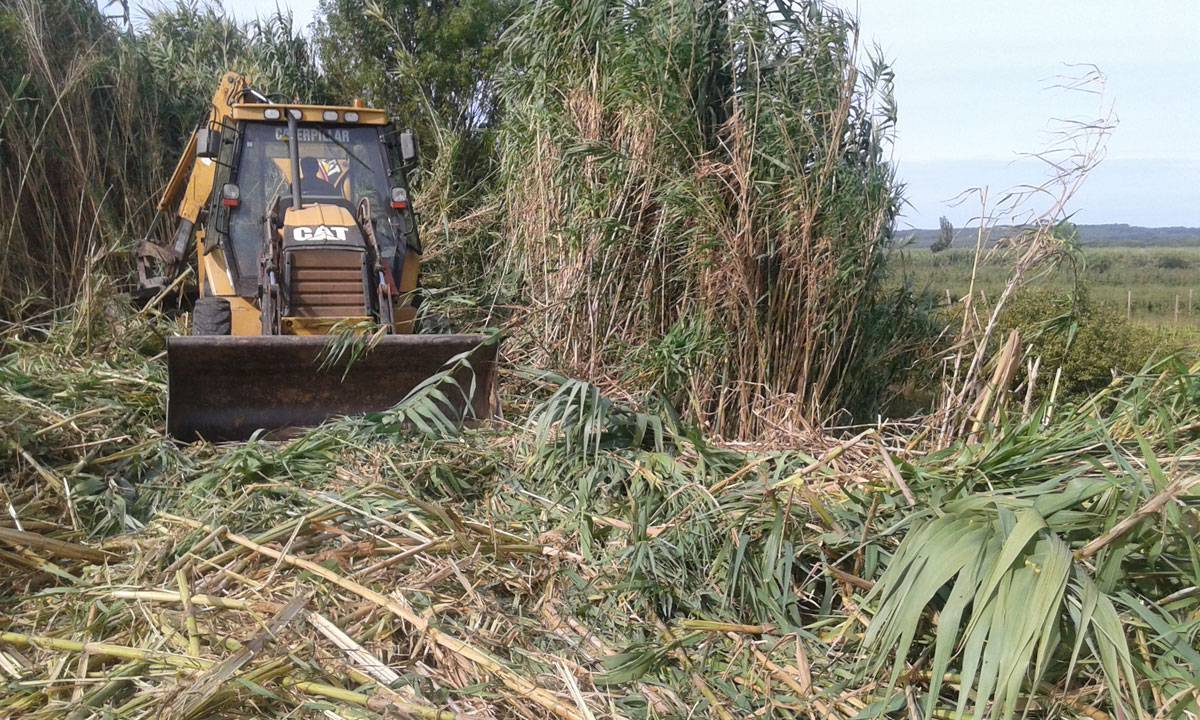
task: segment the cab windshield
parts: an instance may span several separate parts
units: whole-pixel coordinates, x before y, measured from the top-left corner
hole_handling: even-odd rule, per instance
[[[395,245],[395,236],[386,217],[386,206],[391,184],[387,174],[378,128],[329,125],[302,125],[296,129],[300,160],[301,190],[304,203],[344,199],[355,209],[363,197],[370,199],[382,252],[390,255]],[[235,177],[240,190],[241,205],[230,213],[229,234],[240,277],[256,278],[259,248],[264,234],[263,225],[277,197],[290,197],[291,174],[287,125],[255,123],[245,126],[243,146]]]

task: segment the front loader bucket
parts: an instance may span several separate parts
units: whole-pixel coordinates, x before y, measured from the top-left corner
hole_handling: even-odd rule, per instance
[[[493,400],[497,345],[478,335],[388,335],[346,367],[345,360],[324,368],[320,367],[329,336],[180,336],[167,339],[168,377],[167,429],[170,436],[187,442],[201,438],[211,441],[247,440],[256,430],[275,430],[316,425],[331,417],[386,410],[399,402],[426,379],[439,372],[448,360],[467,352],[467,360],[452,373],[458,388],[447,382],[441,389],[452,407],[446,408],[460,417],[489,418],[495,414]]]

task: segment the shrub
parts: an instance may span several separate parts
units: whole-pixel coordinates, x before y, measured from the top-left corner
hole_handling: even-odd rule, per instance
[[[1058,397],[1064,401],[1078,400],[1106,387],[1113,379],[1115,373],[1128,373],[1140,371],[1160,347],[1160,337],[1151,329],[1131,323],[1113,308],[1092,302],[1085,292],[1077,295],[1045,289],[1026,290],[1013,297],[1001,316],[996,336],[1003,339],[1012,328],[1019,330],[1030,354],[1041,357],[1041,376],[1036,393],[1039,397],[1048,397],[1055,369],[1063,368]]]
[[[939,220],[939,229],[937,237],[930,247],[930,251],[934,253],[939,253],[949,248],[953,242],[954,234],[954,227],[950,220],[945,216],[941,216]]]
[[[1156,266],[1160,269],[1186,269],[1190,267],[1189,260],[1181,255],[1173,253],[1163,253],[1156,258]]]

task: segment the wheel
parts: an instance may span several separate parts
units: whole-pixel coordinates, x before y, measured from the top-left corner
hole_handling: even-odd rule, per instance
[[[223,298],[215,297],[201,297],[196,300],[193,309],[191,335],[231,335],[231,311],[229,302]]]

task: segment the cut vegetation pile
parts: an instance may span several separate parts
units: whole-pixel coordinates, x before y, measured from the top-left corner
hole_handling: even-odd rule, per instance
[[[336,422],[287,442],[179,447],[161,438],[162,368],[154,358],[162,321],[134,317],[91,329],[103,345],[64,325],[52,337],[31,342],[9,337],[0,369],[0,431],[9,474],[0,539],[5,566],[0,664],[7,685],[0,714],[25,717],[281,717],[300,710],[350,717],[392,712],[401,717],[855,717],[867,710],[948,718],[958,706],[971,716],[1184,717],[1196,711],[1200,617],[1196,545],[1200,435],[1200,374],[1168,363],[1121,381],[1082,407],[1049,415],[1014,404],[977,441],[932,447],[930,427],[885,425],[838,437],[807,437],[805,451],[713,446],[669,418],[613,405],[588,384],[516,370],[506,380],[507,423],[470,430],[441,423],[427,396],[370,419]]]

